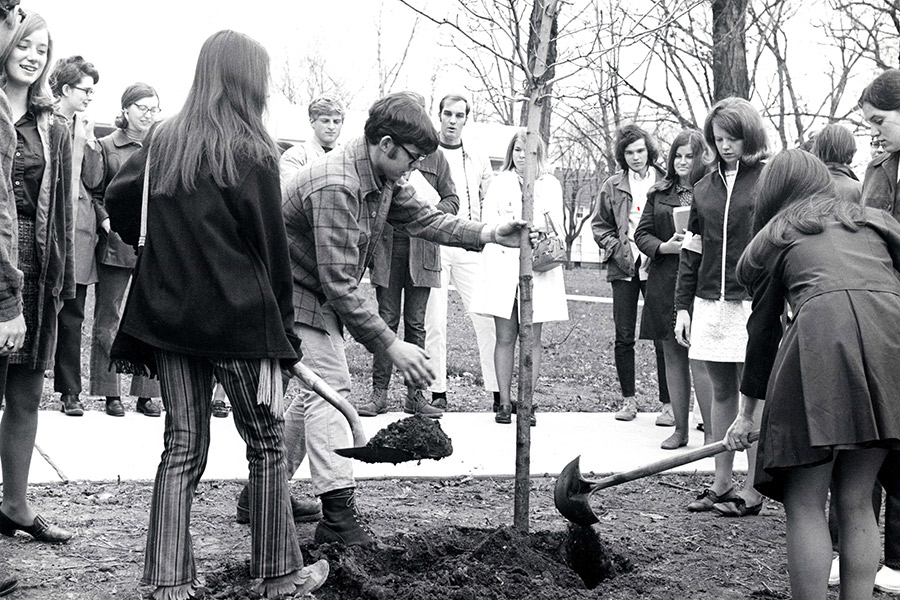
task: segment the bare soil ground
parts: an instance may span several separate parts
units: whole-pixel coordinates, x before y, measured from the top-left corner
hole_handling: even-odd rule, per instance
[[[652,477],[598,492],[592,503],[601,523],[573,534],[552,503],[553,478],[532,478],[529,535],[512,530],[514,482],[510,479],[474,479],[360,480],[358,508],[378,539],[378,547],[363,549],[313,545],[314,524],[298,524],[298,535],[307,563],[324,556],[331,562],[332,574],[316,599],[591,599],[789,599],[784,542],[784,514],[780,505],[771,502],[760,516],[735,520],[684,511],[684,506],[709,483],[704,475],[671,474]],[[19,600],[129,600],[141,598],[151,591],[140,583],[152,482],[78,482],[30,487],[33,504],[51,520],[76,530],[77,536],[67,545],[55,547],[32,542],[25,536],[0,539],[0,569],[15,569],[23,586],[12,598]],[[544,337],[544,367],[534,400],[542,411],[605,411],[616,407],[620,395],[613,365],[611,306],[571,302],[571,322],[547,325]],[[206,581],[205,598],[220,600],[254,598],[248,573],[249,529],[234,522],[234,507],[242,481],[202,482],[195,498],[191,528],[198,568]],[[488,411],[490,402],[481,385],[472,327],[455,294],[451,294],[449,369],[450,411]],[[651,343],[637,343],[637,399],[642,410],[658,410],[655,367]],[[609,296],[608,286],[595,268],[566,272],[569,293]],[[350,340],[347,349],[358,397],[369,390],[370,356]],[[57,409],[58,401],[48,377],[41,408]],[[308,482],[294,482],[294,494],[309,494]],[[87,410],[103,410],[102,399],[86,400]],[[402,383],[394,381],[395,403],[402,397]],[[83,372],[86,382],[88,351],[86,343]],[[122,397],[130,411],[135,399]],[[90,316],[84,330],[90,333]]]
[[[314,524],[298,524],[298,535],[307,562],[326,557],[332,565],[329,580],[313,597],[330,600],[445,599],[582,599],[633,600],[639,598],[666,600],[781,599],[790,598],[785,564],[784,515],[781,505],[771,502],[760,516],[736,519],[686,512],[683,507],[706,482],[704,476],[674,474],[651,477],[596,493],[592,505],[601,522],[579,535],[572,535],[552,504],[552,478],[535,478],[532,483],[529,535],[513,531],[513,480],[477,479],[360,481],[359,510],[379,540],[375,548],[346,548],[312,543]],[[23,588],[13,597],[20,600],[131,600],[143,597],[151,590],[139,585],[151,489],[150,482],[84,483],[32,486],[35,505],[54,520],[76,529],[78,534],[68,545],[55,547],[32,542],[25,535],[0,539],[0,556],[18,572]],[[193,509],[192,532],[199,570],[206,581],[206,599],[254,599],[248,572],[249,528],[234,523],[234,508],[241,482],[201,483]],[[307,483],[294,483],[294,494],[308,493]],[[574,568],[586,562],[585,574],[591,590]],[[580,544],[583,549],[570,552],[566,547]]]

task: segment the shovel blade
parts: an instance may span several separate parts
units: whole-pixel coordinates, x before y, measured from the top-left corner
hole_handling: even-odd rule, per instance
[[[600,521],[593,512],[589,502],[593,487],[591,483],[583,479],[580,470],[580,456],[568,464],[561,472],[555,484],[554,497],[556,508],[566,519],[578,525],[587,527]]]
[[[342,456],[355,459],[369,463],[391,463],[395,464],[412,460],[416,460],[416,456],[410,452],[400,449],[388,447],[372,446],[361,446],[348,448],[336,449],[335,452]]]

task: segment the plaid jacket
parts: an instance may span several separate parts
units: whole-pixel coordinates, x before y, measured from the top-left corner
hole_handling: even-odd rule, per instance
[[[483,224],[442,213],[416,198],[413,188],[402,181],[380,188],[372,167],[365,139],[361,138],[308,165],[283,184],[285,195],[283,209],[291,256],[293,275],[293,297],[296,321],[325,331],[323,309],[326,305],[333,310],[354,338],[372,352],[385,350],[397,337],[379,316],[375,300],[359,288],[359,283],[374,254],[377,240],[386,222],[410,235],[441,244],[480,250],[483,246],[479,240]]]

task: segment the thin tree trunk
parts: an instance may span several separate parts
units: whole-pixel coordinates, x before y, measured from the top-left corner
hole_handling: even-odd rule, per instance
[[[516,421],[516,460],[514,506],[514,527],[521,532],[527,533],[529,529],[530,467],[530,416],[532,412],[533,389],[532,380],[534,369],[532,351],[533,347],[532,260],[533,253],[527,230],[523,230],[520,243],[519,314],[519,345],[520,365],[518,377],[518,409]],[[549,95],[545,74],[552,27],[557,12],[557,0],[534,0],[543,7],[535,58],[528,82],[527,128],[526,141],[526,158],[523,187],[522,218],[529,223],[533,223],[534,185],[537,165],[536,156],[540,135],[542,103],[548,101]]]
[[[733,96],[749,99],[750,86],[746,58],[746,13],[748,0],[713,0],[712,6],[713,22],[713,57],[714,101]]]

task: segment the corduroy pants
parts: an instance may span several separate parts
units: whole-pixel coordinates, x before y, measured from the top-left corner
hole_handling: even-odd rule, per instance
[[[256,400],[261,360],[203,358],[156,350],[165,415],[164,449],[155,479],[146,549],[143,582],[154,586],[176,586],[192,582],[196,576],[190,529],[190,513],[195,490],[206,467],[210,438],[211,399],[214,376],[223,386],[231,402],[235,424],[247,447],[249,470],[251,545],[250,574],[253,578],[278,577],[300,569],[303,564],[292,516],[287,475],[284,464],[283,418],[273,416],[268,406],[259,405]]]

